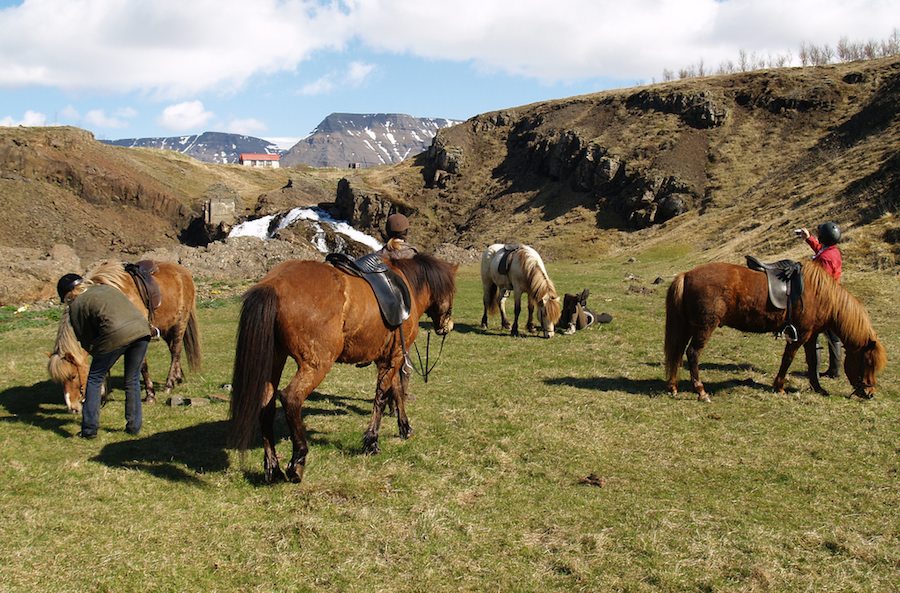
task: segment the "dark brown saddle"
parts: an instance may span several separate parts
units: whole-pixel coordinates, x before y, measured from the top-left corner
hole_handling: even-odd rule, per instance
[[[154,276],[159,270],[157,263],[151,260],[142,260],[136,263],[128,263],[124,264],[124,269],[131,275],[140,295],[141,299],[148,311],[148,320],[152,325],[153,321],[153,312],[161,305],[162,301],[161,289]]]
[[[386,264],[380,255],[373,253],[364,255],[355,260],[342,253],[331,253],[326,256],[326,261],[338,269],[348,274],[362,278],[370,285],[378,303],[382,317],[387,327],[392,329],[400,326],[410,316],[411,298],[408,288],[403,279]]]
[[[803,289],[802,266],[799,262],[786,259],[771,263],[760,262],[757,258],[747,255],[746,259],[747,265],[750,269],[766,273],[769,299],[773,306],[782,310],[786,310],[786,321],[784,327],[776,335],[784,335],[789,342],[797,341],[798,337],[798,330],[793,324],[793,310],[802,297]]]
[[[511,263],[510,256],[521,248],[521,244],[507,244],[503,246],[500,259],[498,263],[498,273],[502,275],[508,275],[509,270]]]
[[[802,297],[803,289],[802,267],[800,263],[795,261],[786,259],[771,263],[760,262],[757,258],[747,255],[746,259],[747,265],[750,269],[766,273],[770,301],[776,308],[784,310],[795,304]]]

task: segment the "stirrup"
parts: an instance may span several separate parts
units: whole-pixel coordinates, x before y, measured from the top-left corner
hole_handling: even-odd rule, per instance
[[[796,328],[793,324],[788,324],[783,328],[782,333],[789,344],[798,340],[798,333]]]

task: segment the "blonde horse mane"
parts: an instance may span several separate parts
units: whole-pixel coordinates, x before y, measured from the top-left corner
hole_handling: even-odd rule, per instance
[[[544,307],[549,320],[554,324],[558,322],[561,315],[561,304],[554,284],[550,278],[538,253],[532,248],[525,246],[516,252],[515,256],[518,260],[528,285],[528,294],[533,300],[540,301],[547,297]]]
[[[90,281],[95,284],[103,284],[111,286],[125,293],[127,283],[131,281],[131,276],[126,272],[123,262],[116,260],[106,260],[99,263],[85,273],[85,279]]]
[[[77,366],[86,366],[88,354],[81,346],[74,334],[69,318],[69,309],[68,304],[64,309],[57,332],[55,348],[48,361],[48,375],[57,382],[64,382],[74,377],[77,371]]]
[[[59,382],[64,382],[74,377],[77,372],[77,367],[88,365],[88,353],[82,348],[75,335],[70,320],[69,306],[66,302],[59,324],[54,350],[49,358],[47,370],[52,380]],[[114,260],[106,260],[98,264],[86,272],[82,283],[72,290],[75,295],[80,294],[90,286],[96,284],[104,284],[112,286],[124,292],[125,282],[129,280],[129,276],[121,262]]]
[[[803,267],[804,275],[805,293],[814,292],[817,296],[817,305],[828,318],[833,318],[835,323],[835,331],[845,345],[857,348],[865,345],[871,341],[877,341],[877,337],[866,310],[859,300],[836,281],[820,265],[810,262],[804,262]]]

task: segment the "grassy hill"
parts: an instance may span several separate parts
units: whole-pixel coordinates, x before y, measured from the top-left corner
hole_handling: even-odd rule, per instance
[[[430,151],[396,165],[361,170],[300,168],[265,170],[202,163],[172,152],[112,147],[96,142],[89,133],[73,128],[0,128],[0,195],[6,210],[0,221],[0,248],[33,247],[46,250],[58,243],[71,245],[81,257],[139,253],[176,245],[191,219],[199,215],[204,198],[222,188],[240,197],[245,213],[335,200],[337,181],[346,175],[363,208],[368,200],[379,203],[382,212],[355,221],[377,235],[386,200],[413,210],[413,241],[428,249],[446,243],[477,249],[495,240],[533,243],[550,260],[603,257],[661,245],[686,249],[700,259],[740,259],[745,252],[768,257],[805,255],[790,231],[831,218],[844,228],[848,265],[894,270],[900,252],[896,214],[900,197],[900,60],[893,58],[819,67],[765,70],[616,90],[532,104],[480,115],[439,133]],[[288,197],[277,193],[290,177],[294,188]]]
[[[495,240],[517,240],[536,244],[552,257],[591,257],[662,243],[683,243],[705,258],[730,258],[749,251],[775,255],[797,248],[789,230],[832,218],[846,230],[848,258],[865,266],[893,267],[898,256],[896,211],[900,202],[900,60],[894,58],[812,68],[780,69],[681,81],[554,100],[481,115],[440,133],[430,153],[394,168],[362,172],[359,183],[419,209],[422,242],[453,242],[476,247]],[[676,195],[685,212],[669,219],[661,215]]]

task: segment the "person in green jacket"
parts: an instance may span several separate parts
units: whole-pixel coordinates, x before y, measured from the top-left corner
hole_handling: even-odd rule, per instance
[[[57,289],[60,299],[68,308],[69,318],[75,334],[83,348],[91,354],[92,359],[87,381],[82,409],[82,428],[78,436],[85,438],[96,438],[99,427],[101,387],[110,369],[124,354],[126,398],[125,403],[126,432],[136,436],[142,427],[142,412],[140,372],[150,340],[151,332],[147,318],[122,292],[111,286],[93,283],[76,274],[66,274],[57,282]]]

